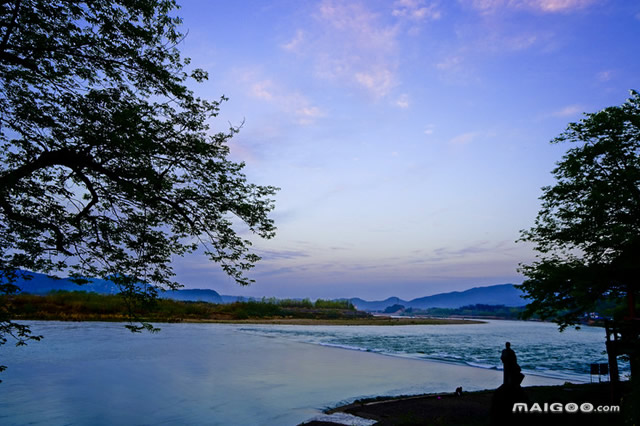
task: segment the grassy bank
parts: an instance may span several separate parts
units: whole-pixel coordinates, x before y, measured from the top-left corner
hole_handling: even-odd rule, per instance
[[[482,321],[461,319],[442,319],[420,318],[395,318],[376,316],[361,318],[337,319],[317,319],[295,318],[280,318],[264,319],[256,318],[240,320],[217,320],[189,321],[193,322],[237,323],[265,324],[292,325],[334,325],[357,326],[373,325],[384,326],[421,325],[481,324],[486,322]]]
[[[190,302],[159,299],[143,305],[129,306],[121,295],[103,295],[94,293],[57,291],[44,296],[24,294],[0,297],[0,304],[8,307],[11,311],[13,320],[99,321],[127,321],[132,317],[139,321],[158,322],[237,322],[316,325],[322,324],[333,325],[391,325],[472,323],[472,321],[452,320],[375,317],[365,312],[357,311],[349,301],[330,301],[320,299],[314,302],[307,300],[285,300],[267,299],[260,301],[239,302],[228,304],[216,304],[205,302]]]

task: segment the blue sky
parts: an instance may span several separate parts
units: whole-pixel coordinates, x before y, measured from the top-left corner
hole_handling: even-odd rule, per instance
[[[554,183],[550,172],[568,146],[548,143],[581,114],[624,103],[630,89],[640,89],[640,2],[628,0],[396,0],[243,1],[183,0],[179,15],[188,34],[180,48],[195,66],[209,71],[210,81],[193,87],[200,96],[212,99],[224,95],[230,98],[211,127],[214,131],[245,123],[231,143],[232,159],[245,162],[248,180],[280,187],[273,216],[279,229],[275,240],[253,239],[255,251],[264,258],[250,274],[257,282],[248,288],[239,287],[200,254],[175,261],[176,276],[190,288],[212,288],[224,294],[287,297],[360,297],[375,299],[397,296],[408,299],[447,291],[524,280],[517,272],[519,262],[530,262],[535,255],[529,245],[517,242],[519,231],[532,225],[539,207],[540,187]]]

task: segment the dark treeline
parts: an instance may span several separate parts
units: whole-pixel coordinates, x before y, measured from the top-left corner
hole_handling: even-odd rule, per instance
[[[144,303],[139,302],[133,305],[120,295],[108,295],[79,291],[53,291],[46,295],[21,294],[10,296],[0,296],[0,303],[4,303],[11,310],[13,319],[33,320],[108,321],[126,321],[132,318],[148,321],[170,322],[175,321],[269,319],[291,318],[296,319],[318,319],[329,320],[338,319],[369,318],[370,314],[357,310],[349,300],[324,300],[263,298],[259,300],[242,301],[228,304],[217,304],[205,302],[178,301],[170,299],[160,299]],[[490,318],[516,320],[521,318],[525,307],[508,307],[504,305],[475,304],[456,308],[429,308],[425,309],[405,308],[401,305],[393,305],[384,312],[404,316],[420,316],[432,318],[470,317],[477,318]],[[583,323],[597,325],[602,322],[602,318],[611,316],[618,307],[615,303],[600,303],[596,312],[586,314]]]
[[[405,315],[423,315],[437,317],[466,316],[469,317],[490,317],[508,319],[519,319],[521,314],[525,309],[522,307],[509,307],[501,305],[474,304],[476,305],[469,305],[458,308],[433,308],[421,309],[409,308],[403,311]]]
[[[291,299],[280,300],[274,299],[265,299],[258,301],[247,301],[228,304],[215,304],[204,302],[175,301],[170,299],[160,299],[145,303],[130,304],[121,295],[105,295],[87,292],[54,291],[46,295],[37,295],[23,294],[11,296],[0,296],[2,302],[10,308],[14,319],[47,320],[84,320],[125,321],[133,317],[150,321],[215,320],[229,320],[281,318],[332,319],[363,318],[370,315],[357,311],[348,300],[319,300],[312,302],[308,299],[299,300]]]
[[[355,310],[355,308],[351,302],[346,299],[330,300],[318,299],[314,302],[307,298],[303,299],[287,299],[263,298],[259,302],[273,304],[285,308],[310,308],[333,309],[344,309]]]
[[[510,307],[503,305],[475,304],[463,306],[459,308],[429,308],[425,309],[407,308],[397,313],[400,315],[413,315],[434,317],[438,318],[443,317],[458,317],[491,318],[515,320],[522,319],[525,311],[525,307]],[[585,312],[579,323],[594,325],[603,325],[604,319],[611,318],[616,318],[623,315],[625,306],[622,300],[599,301],[591,312]],[[528,319],[540,320],[539,315],[530,315]],[[392,307],[394,312],[398,310],[398,304]],[[563,315],[562,311],[557,315]]]

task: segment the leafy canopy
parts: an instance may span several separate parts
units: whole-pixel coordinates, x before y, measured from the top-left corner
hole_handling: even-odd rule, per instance
[[[532,229],[522,231],[521,240],[532,242],[539,253],[538,260],[529,265],[521,265],[521,271],[529,278],[521,285],[532,301],[527,307],[528,316],[537,313],[546,318],[552,318],[563,328],[576,322],[583,313],[593,309],[597,301],[630,297],[638,292],[640,271],[640,93],[632,90],[631,97],[623,105],[610,107],[596,113],[590,113],[577,123],[570,123],[565,132],[555,139],[554,143],[570,142],[576,145],[568,150],[552,173],[556,179],[556,185],[543,187],[542,206]]]
[[[210,134],[209,119],[216,116],[223,100],[211,101],[198,98],[187,84],[207,79],[205,71],[189,68],[189,59],[181,57],[177,46],[184,36],[178,30],[180,19],[172,15],[177,6],[173,0],[13,0],[0,3],[0,293],[16,292],[15,280],[23,270],[71,274],[79,284],[85,281],[82,277],[104,277],[117,283],[128,297],[148,299],[155,297],[155,286],[175,288],[181,285],[172,279],[171,257],[188,254],[200,247],[242,286],[252,282],[245,274],[260,258],[249,250],[250,242],[233,229],[239,222],[264,239],[274,236],[275,227],[268,214],[273,208],[273,196],[277,188],[248,183],[242,172],[244,164],[229,161],[227,141],[239,130],[233,127],[224,133]],[[23,340],[25,331],[9,321],[8,306],[0,307],[0,339],[11,333]]]

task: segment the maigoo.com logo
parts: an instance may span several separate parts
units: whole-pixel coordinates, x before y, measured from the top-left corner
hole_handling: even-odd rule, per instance
[[[571,402],[566,404],[558,403],[545,403],[541,404],[537,403],[530,404],[522,403],[514,403],[512,413],[519,413],[589,413],[595,412],[600,413],[616,413],[620,412],[620,407],[615,405],[604,405],[595,407],[592,403],[587,402],[580,404]]]

